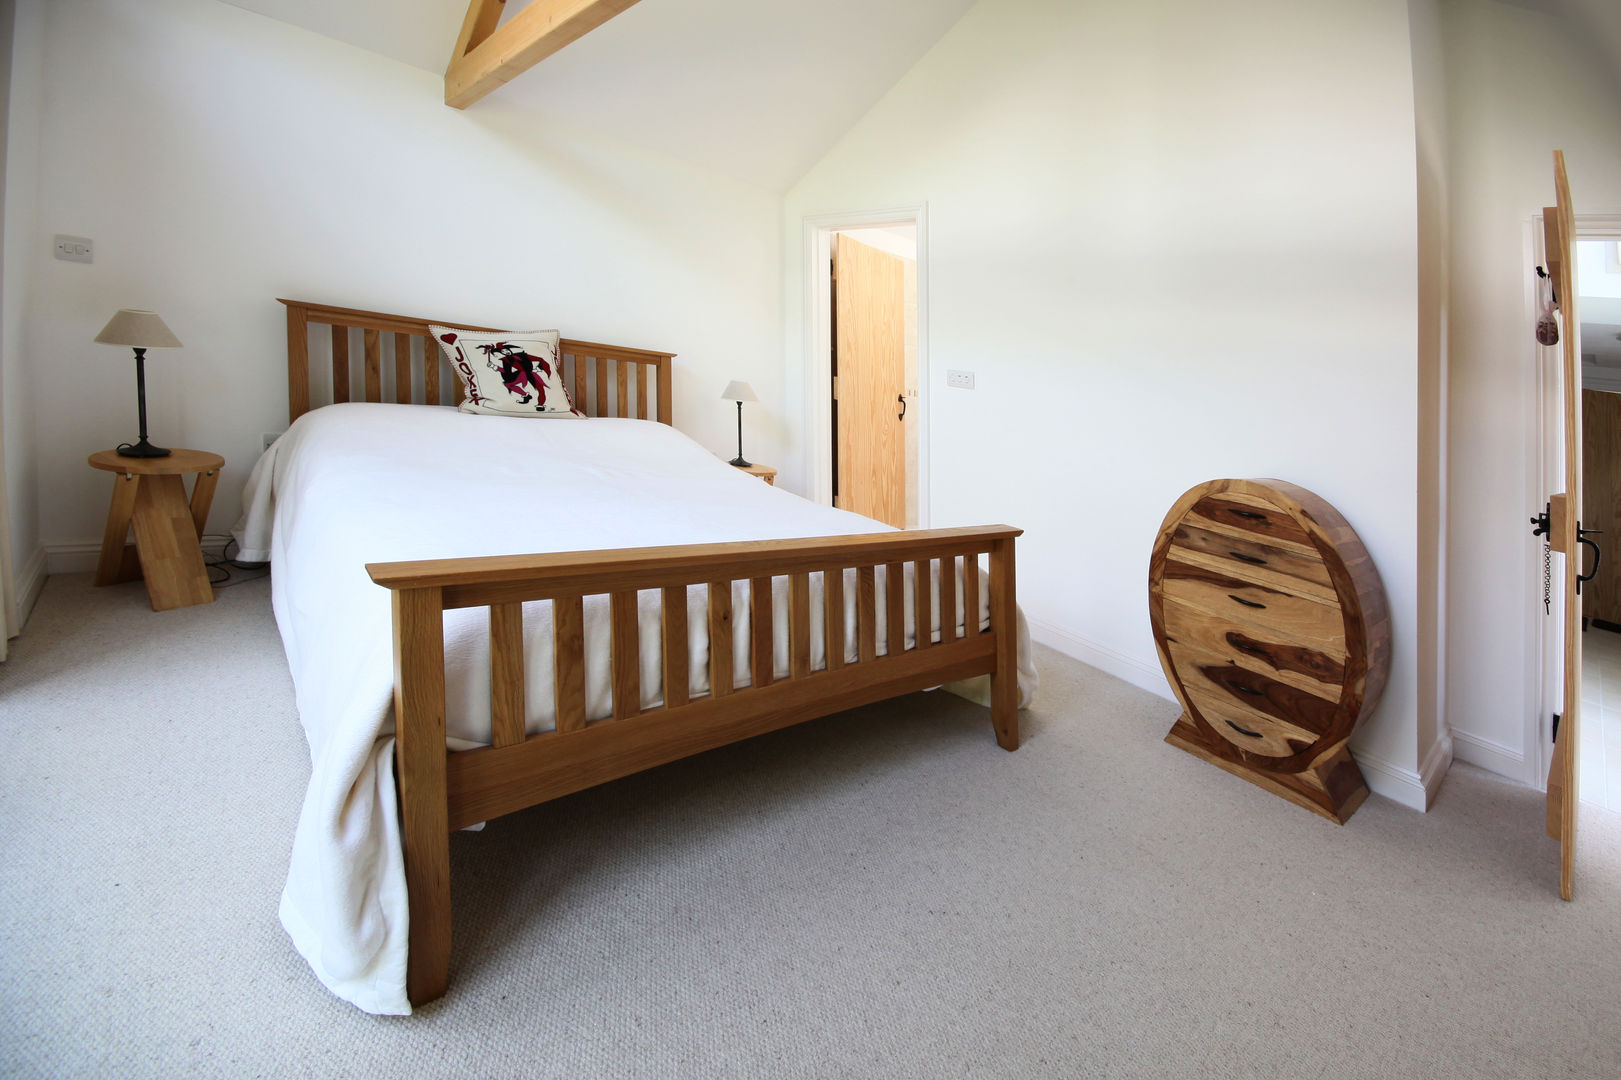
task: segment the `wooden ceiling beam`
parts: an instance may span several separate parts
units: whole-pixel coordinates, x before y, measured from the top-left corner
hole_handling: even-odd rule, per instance
[[[445,75],[445,104],[462,110],[552,54],[635,4],[639,0],[535,0],[514,15],[506,25],[496,29],[505,0],[471,0],[453,57]]]
[[[484,42],[495,30],[505,5],[505,0],[470,0],[452,57],[452,65],[471,50]]]

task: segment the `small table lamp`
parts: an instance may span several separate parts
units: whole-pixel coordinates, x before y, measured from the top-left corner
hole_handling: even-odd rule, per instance
[[[120,309],[94,339],[98,343],[133,347],[136,362],[140,429],[138,442],[117,446],[118,455],[129,457],[148,458],[168,456],[171,450],[154,446],[148,441],[144,381],[144,353],[147,348],[179,348],[182,344],[156,313],[137,309]]]
[[[758,398],[748,382],[735,380],[728,383],[722,394],[723,399],[736,401],[738,410],[738,456],[728,463],[738,467],[747,467],[752,464],[742,456],[742,406],[744,402],[757,402]]]

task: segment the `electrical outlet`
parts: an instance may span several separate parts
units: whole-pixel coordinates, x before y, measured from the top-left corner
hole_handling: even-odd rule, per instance
[[[57,234],[54,238],[54,254],[57,259],[86,263],[93,262],[93,242],[89,238]]]
[[[279,438],[280,433],[274,433],[268,432],[262,434],[263,444],[263,451],[268,451],[273,443]]]
[[[954,388],[973,389],[975,384],[973,372],[954,370],[947,370],[947,385]]]

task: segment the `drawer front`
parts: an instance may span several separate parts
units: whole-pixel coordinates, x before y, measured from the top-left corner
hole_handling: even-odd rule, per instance
[[[1188,511],[1183,523],[1264,544],[1293,548],[1307,554],[1315,554],[1315,545],[1302,527],[1285,511],[1262,499],[1236,492],[1227,492],[1202,498]]]
[[[1202,566],[1168,557],[1164,564],[1160,588],[1163,598],[1222,620],[1236,622],[1255,629],[1260,639],[1305,645],[1343,662],[1347,654],[1343,612],[1337,605],[1246,580]]]
[[[1327,564],[1315,549],[1308,554],[1295,547],[1264,543],[1184,523],[1175,529],[1167,556],[1242,579],[1331,604],[1338,604],[1338,598]]]
[[[1217,734],[1240,749],[1267,757],[1288,757],[1311,747],[1333,728],[1338,709],[1336,703],[1232,664],[1178,664],[1178,673],[1191,704]]]
[[[1226,698],[1188,690],[1190,704],[1213,732],[1243,752],[1267,758],[1285,759],[1309,748],[1318,738],[1308,731],[1237,704]]]
[[[1263,635],[1256,628],[1218,619],[1174,601],[1166,601],[1164,608],[1164,637],[1174,665],[1179,674],[1197,665],[1230,664],[1286,684],[1336,704],[1344,694],[1345,662],[1308,646],[1277,640],[1275,635]]]

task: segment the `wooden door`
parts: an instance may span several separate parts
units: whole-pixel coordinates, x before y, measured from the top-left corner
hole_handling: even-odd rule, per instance
[[[834,408],[838,506],[900,528],[906,525],[906,470],[902,396],[905,388],[904,260],[838,233],[834,245]]]
[[[1616,539],[1621,536],[1621,394],[1589,389],[1583,391],[1583,496],[1582,527],[1588,531],[1599,530],[1604,535],[1599,541],[1611,554],[1610,560],[1601,562],[1593,579],[1584,585],[1582,597],[1583,618],[1608,630],[1621,630],[1621,569],[1614,557]]]
[[[1580,739],[1582,663],[1581,646],[1581,598],[1576,579],[1584,562],[1580,538],[1583,489],[1582,462],[1582,402],[1580,392],[1580,322],[1574,251],[1575,224],[1563,153],[1554,152],[1557,206],[1544,209],[1544,233],[1547,263],[1560,307],[1561,365],[1561,397],[1563,406],[1565,491],[1550,497],[1551,548],[1563,554],[1564,603],[1563,616],[1564,645],[1561,713],[1548,780],[1546,820],[1548,834],[1561,844],[1560,894],[1565,901],[1573,898],[1573,887],[1578,786],[1577,756]]]

